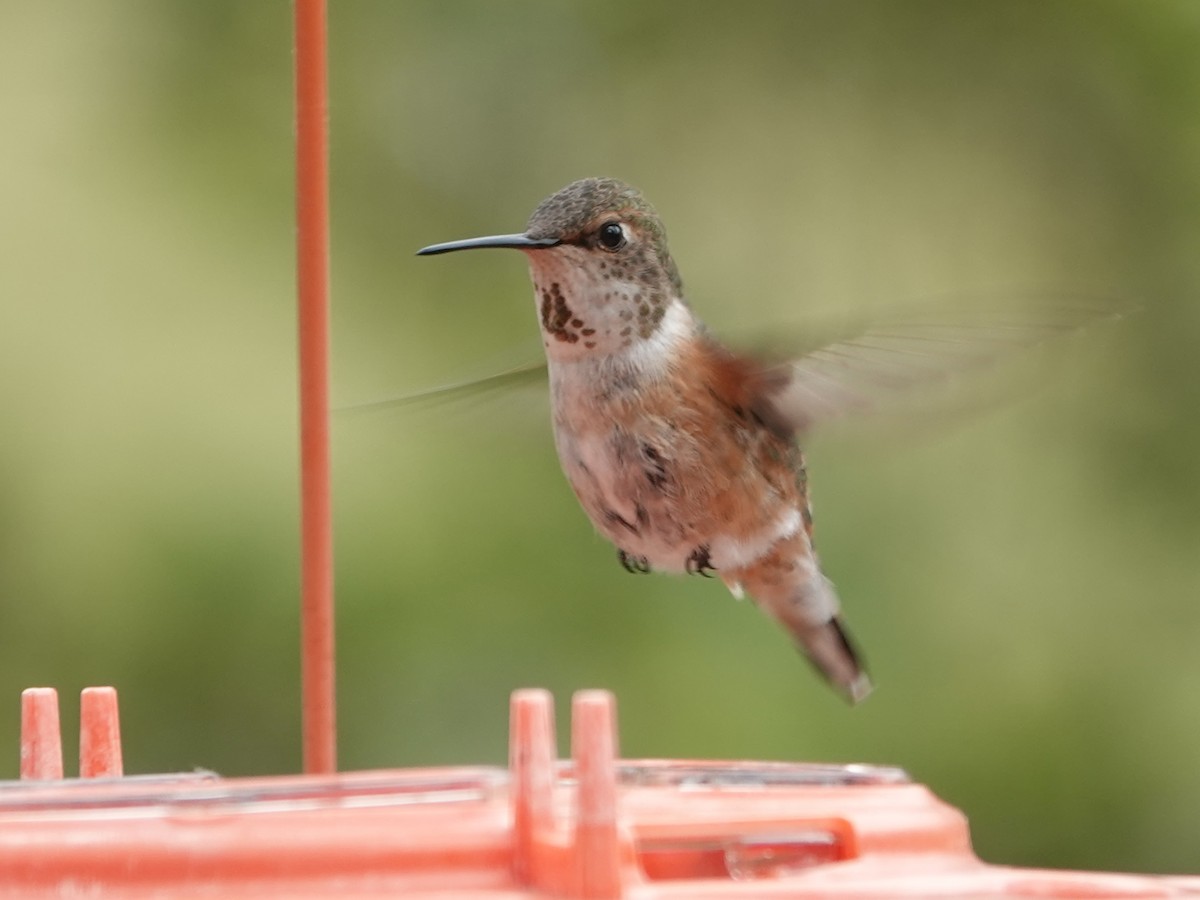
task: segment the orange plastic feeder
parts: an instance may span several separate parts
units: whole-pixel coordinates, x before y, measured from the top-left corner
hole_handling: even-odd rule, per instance
[[[613,698],[603,691],[583,691],[573,698],[572,760],[556,760],[551,696],[543,690],[517,691],[512,698],[509,768],[463,767],[228,779],[207,772],[121,777],[116,695],[109,687],[88,689],[82,708],[81,779],[63,779],[54,690],[36,687],[23,695],[22,781],[0,783],[0,897],[310,896],[439,898],[891,898],[950,897],[1159,898],[1200,896],[1200,879],[1032,870],[986,865],[972,854],[966,818],[895,768],[775,763],[618,759]]]

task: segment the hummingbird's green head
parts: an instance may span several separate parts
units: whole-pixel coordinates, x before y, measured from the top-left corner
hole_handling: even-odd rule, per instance
[[[523,234],[503,235],[434,245],[419,252],[429,254],[481,247],[508,247],[523,250],[528,257],[547,353],[557,357],[571,357],[593,352],[614,352],[655,334],[672,304],[682,303],[682,282],[667,247],[665,230],[655,210],[635,188],[612,178],[589,178],[574,182],[539,203]]]

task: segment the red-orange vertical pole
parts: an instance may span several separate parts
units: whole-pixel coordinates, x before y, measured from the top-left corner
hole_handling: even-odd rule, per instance
[[[302,682],[304,771],[311,774],[330,773],[336,770],[332,533],[331,512],[329,413],[329,241],[327,45],[326,0],[295,0],[296,171],[297,263],[300,390],[302,576]]]

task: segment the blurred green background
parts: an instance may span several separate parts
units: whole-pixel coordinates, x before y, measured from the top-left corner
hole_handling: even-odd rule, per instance
[[[898,309],[930,297],[1067,289],[1140,301],[1142,314],[1062,349],[1070,358],[1027,399],[931,428],[818,437],[809,453],[820,548],[880,687],[863,707],[847,709],[750,605],[734,603],[717,581],[629,577],[580,512],[558,469],[539,392],[337,419],[335,441],[342,766],[349,768],[504,761],[508,692],[532,684],[554,689],[563,721],[571,690],[602,685],[619,695],[623,754],[898,763],[969,815],[977,849],[988,861],[1066,867],[1196,872],[1200,794],[1200,146],[1200,3],[1180,2],[943,2],[595,4],[359,1],[332,4],[334,396],[344,406],[494,371],[539,351],[525,265],[516,253],[417,260],[412,251],[429,242],[521,228],[537,200],[576,177],[607,173],[640,185],[663,213],[693,306],[719,333],[760,333],[811,310]],[[89,683],[119,686],[129,772],[211,767],[229,775],[299,768],[296,447],[289,5],[283,2],[5,2],[0,17],[0,650],[0,777],[16,776],[19,689],[45,683],[61,689],[67,740],[74,741],[78,690]]]

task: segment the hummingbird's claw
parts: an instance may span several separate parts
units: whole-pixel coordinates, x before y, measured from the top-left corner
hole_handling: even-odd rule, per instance
[[[618,559],[627,572],[634,574],[646,574],[650,572],[651,568],[648,561],[645,557],[632,555],[623,550],[618,550]]]
[[[699,575],[710,579],[716,570],[711,564],[710,550],[707,545],[701,545],[693,550],[685,564],[686,574]]]

